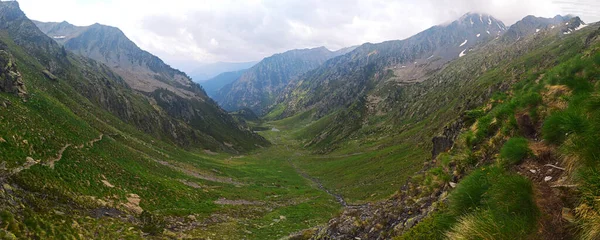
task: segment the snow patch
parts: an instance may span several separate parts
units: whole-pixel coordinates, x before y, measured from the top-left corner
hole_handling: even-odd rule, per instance
[[[552,24],[551,29],[554,29],[556,27],[553,25]]]
[[[575,31],[579,30],[588,26],[589,25],[581,24],[580,26],[574,29],[574,31]]]
[[[481,23],[483,23],[482,16],[483,15],[479,15],[479,20],[480,18]]]
[[[461,43],[459,47],[461,47],[465,45],[468,41],[469,40],[465,40],[462,44]]]
[[[459,55],[459,58],[465,56],[466,55],[465,52],[467,49],[463,50]]]
[[[485,31],[490,35],[491,35],[489,31]]]
[[[491,17],[488,17],[488,25],[492,25]]]
[[[64,39],[67,37],[65,36],[55,36],[52,38],[57,39]]]
[[[434,57],[434,55],[431,55],[431,56],[426,59],[428,60]]]
[[[478,34],[475,36],[479,38],[481,34]]]
[[[536,33],[538,33],[540,30],[541,29],[536,29]]]
[[[474,23],[472,19],[472,17],[468,20],[470,20],[470,24],[473,25],[474,25]]]

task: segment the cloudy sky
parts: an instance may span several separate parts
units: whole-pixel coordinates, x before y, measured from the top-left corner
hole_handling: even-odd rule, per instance
[[[273,54],[291,49],[324,46],[332,50],[364,43],[406,38],[431,26],[451,21],[470,11],[490,14],[510,25],[528,14],[547,17],[571,12],[582,16],[584,21],[599,21],[600,4],[595,0],[378,0],[19,0],[21,7],[30,18],[42,21],[67,21],[76,25],[89,25],[97,22],[103,24],[119,27],[130,38],[142,48],[162,58],[168,63],[187,71],[199,63],[254,61]]]

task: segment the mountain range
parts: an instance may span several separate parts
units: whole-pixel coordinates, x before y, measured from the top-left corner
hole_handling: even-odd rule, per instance
[[[343,49],[333,52],[323,47],[310,49],[293,50],[266,58],[251,68],[246,71],[235,81],[221,88],[214,97],[225,110],[234,111],[244,108],[248,108],[260,115],[265,114],[265,109],[270,106],[281,92],[291,80],[300,75],[316,68],[329,59],[346,53],[354,48]]]
[[[65,22],[47,23],[29,20],[16,1],[0,2],[0,201],[0,238],[15,239],[205,239],[599,239],[598,171],[600,44],[600,23],[586,24],[576,16],[537,17],[529,15],[509,27],[491,15],[470,12],[452,22],[431,27],[411,37],[331,51],[324,47],[292,50],[226,70],[200,86],[185,73],[165,64],[161,59],[139,48],[118,28],[103,25],[77,26]]]
[[[194,81],[199,83],[203,83],[209,80],[217,77],[218,75],[229,72],[235,72],[245,70],[250,68],[258,63],[256,60],[251,62],[241,62],[237,63],[229,62],[219,62],[207,64],[203,64],[194,68],[193,70],[190,70],[190,75]]]

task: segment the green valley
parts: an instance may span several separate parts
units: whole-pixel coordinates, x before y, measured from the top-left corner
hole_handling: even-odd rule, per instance
[[[578,17],[569,15],[550,18],[528,16],[509,26],[490,15],[470,12],[451,22],[431,27],[407,39],[373,43],[332,51],[324,47],[288,51],[268,57],[247,70],[221,74],[210,81],[216,102],[184,72],[172,68],[156,56],[140,48],[118,28],[97,24],[81,27],[64,22],[31,21],[15,1],[0,1],[0,239],[290,239],[600,239],[600,23],[585,23]],[[211,37],[208,41],[214,49],[229,42]],[[159,41],[163,36],[136,42]]]

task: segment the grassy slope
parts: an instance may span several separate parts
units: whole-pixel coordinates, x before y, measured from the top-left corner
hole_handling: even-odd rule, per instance
[[[515,85],[507,95],[492,101],[488,107],[481,107],[483,114],[477,118],[476,127],[463,133],[462,140],[446,158],[463,169],[472,169],[476,163],[481,169],[468,174],[451,194],[447,206],[404,234],[400,239],[438,239],[491,238],[542,239],[548,237],[547,233],[553,231],[565,234],[572,234],[581,239],[596,239],[600,236],[598,226],[600,208],[594,200],[598,198],[598,145],[598,102],[600,71],[600,47],[597,43],[581,50],[577,50],[595,28],[575,35],[568,48],[576,51],[565,51],[559,65],[548,69],[538,69]],[[526,114],[532,118],[543,140],[542,144],[558,150],[558,165],[568,166],[564,180],[552,180],[552,184],[575,184],[577,191],[566,191],[571,197],[564,203],[567,207],[575,209],[571,228],[554,225],[546,225],[544,218],[563,218],[570,214],[559,211],[552,212],[551,206],[541,205],[533,206],[531,200],[534,196],[529,179],[514,173],[523,161],[542,162],[544,155],[535,156],[524,141],[529,141],[529,146],[536,145],[537,139],[527,139],[515,116]],[[506,199],[499,201],[493,199],[499,196],[493,194],[504,190],[512,199],[520,199],[528,204],[514,204]],[[503,175],[492,181],[485,180],[485,171],[495,171]],[[531,59],[545,55],[542,50],[530,54],[526,59]],[[465,161],[465,151],[469,152],[472,157],[479,160],[474,162]],[[443,174],[450,174],[447,167],[440,163]],[[524,186],[517,189],[510,190],[516,183]],[[547,183],[536,183],[536,189]],[[512,183],[501,181],[513,178]],[[503,212],[498,206],[503,206],[507,212]],[[436,177],[432,170],[428,175]],[[564,237],[555,234],[551,237]]]
[[[124,212],[130,211],[125,205],[130,194],[139,195],[143,209],[166,221],[168,226],[178,221],[192,225],[195,221],[178,216],[194,215],[200,224],[208,218],[216,222],[209,227],[176,233],[182,235],[189,234],[227,239],[235,238],[266,239],[277,238],[298,230],[326,222],[340,208],[332,197],[316,189],[286,162],[292,151],[273,148],[259,150],[248,157],[234,158],[226,154],[216,155],[188,152],[145,135],[84,98],[64,80],[50,81],[41,74],[42,67],[9,39],[4,37],[28,88],[29,96],[26,102],[7,94],[0,94],[0,103],[8,103],[6,107],[0,106],[0,150],[2,157],[0,161],[8,170],[0,172],[1,191],[0,224],[5,230],[0,230],[0,236],[55,238],[81,235],[85,238],[114,238],[121,236],[141,237],[144,224],[139,217],[132,222],[107,217],[95,218],[94,212],[114,209]],[[240,206],[215,204],[215,200],[221,199],[253,201],[259,205]],[[158,161],[189,170],[196,174],[218,179],[224,182],[209,181],[166,166]],[[28,157],[40,162],[14,175],[11,171],[25,165]],[[60,161],[55,162],[54,169],[44,165],[52,161],[68,143]],[[242,184],[238,186],[226,182],[228,179]],[[102,134],[103,140],[90,144]],[[273,222],[281,216],[285,216],[285,220]],[[190,182],[201,188],[188,187]],[[70,59],[74,65],[78,64],[77,59]],[[108,187],[104,181],[115,187]]]

